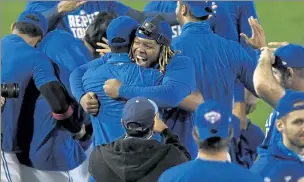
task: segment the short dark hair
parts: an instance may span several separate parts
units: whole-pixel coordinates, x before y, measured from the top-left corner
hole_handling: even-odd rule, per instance
[[[125,46],[116,46],[114,47],[110,46],[111,52],[115,53],[128,52],[130,51],[132,43],[136,36],[136,29],[135,29],[131,32],[130,37],[130,44],[129,44]],[[122,38],[117,37],[119,38],[115,38],[111,41],[114,43],[122,43],[126,41]]]
[[[213,137],[203,141],[198,140],[199,136],[198,137],[197,129],[194,129],[193,133],[195,137],[195,140],[197,144],[199,149],[206,151],[211,152],[211,153],[221,151],[227,149],[232,138],[233,134],[233,129],[231,128],[229,128],[229,138],[225,139],[218,137]]]
[[[103,42],[102,39],[102,37],[107,37],[106,32],[107,28],[111,21],[117,17],[117,16],[118,15],[113,12],[108,12],[102,11],[96,16],[94,20],[88,27],[85,34],[84,39],[84,40],[94,48],[94,50],[98,48],[97,44],[95,43],[99,42]]]
[[[121,46],[110,46],[111,52],[116,53],[124,53],[122,52],[128,53],[130,49],[130,45],[128,44],[129,45]],[[124,43],[126,40],[122,38],[118,37],[115,38],[111,41],[114,43]]]
[[[180,4],[183,5],[187,6],[188,12],[191,18],[196,20],[197,21],[204,21],[208,20],[209,15],[204,16],[200,17],[195,17],[192,13],[188,5],[186,4],[182,1],[180,1]],[[205,10],[206,11],[210,13],[212,13],[212,9],[210,7],[206,7]]]
[[[141,125],[137,123],[132,122],[132,123],[127,124],[126,128],[124,129],[126,129],[126,133],[131,137],[144,138],[148,137],[148,135],[152,132],[153,128],[152,126],[152,128],[148,128],[142,131],[138,130],[135,130],[140,127],[141,127]]]
[[[41,36],[41,37],[43,36],[43,32],[39,26],[30,23],[24,22],[16,22],[15,25],[14,29],[15,29],[22,34],[25,34],[31,37],[36,37]],[[34,21],[39,22],[39,18],[34,15],[30,15],[32,14],[28,15],[25,17]]]

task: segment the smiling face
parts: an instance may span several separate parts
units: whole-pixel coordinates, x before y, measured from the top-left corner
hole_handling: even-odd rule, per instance
[[[285,141],[286,139],[290,145],[300,148],[304,148],[304,110],[297,110],[290,113],[285,117],[281,120],[278,120],[277,123],[277,127],[280,132],[282,132]]]
[[[134,40],[132,48],[132,54],[135,61],[137,65],[147,68],[153,67],[154,65],[158,63],[158,60],[161,48],[161,45],[159,44],[154,40],[145,39],[137,37]]]

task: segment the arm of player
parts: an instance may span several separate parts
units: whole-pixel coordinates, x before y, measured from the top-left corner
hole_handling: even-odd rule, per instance
[[[36,86],[39,90],[42,95],[46,100],[50,106],[53,113],[53,118],[57,120],[64,127],[73,133],[78,133],[81,129],[81,125],[78,121],[77,113],[78,111],[77,104],[76,107],[73,103],[73,100],[68,93],[61,83],[59,82],[54,74],[54,69],[51,63],[47,57],[41,56],[36,59],[36,60],[33,66],[34,67],[33,76],[34,81]]]
[[[238,22],[238,26],[239,34],[243,33],[250,37],[252,36],[252,30],[250,24],[249,25],[248,20],[251,16],[252,17],[255,19],[257,19],[257,15],[255,7],[255,3],[252,1],[242,1],[238,2],[235,2],[238,7],[239,13],[238,18],[239,16]],[[247,44],[245,40],[240,38],[239,36],[240,43],[242,46],[247,52],[252,59],[258,61],[256,52],[251,46]]]
[[[204,99],[201,93],[197,92],[194,92],[189,95],[184,99],[182,101],[179,105],[178,107],[189,112],[195,112],[197,107],[204,102]]]
[[[29,10],[39,11],[40,12],[47,18],[48,22],[48,27],[49,25],[48,31],[50,31],[54,30],[57,26],[58,24],[68,11],[69,12],[70,12],[78,8],[83,5],[87,1],[68,1],[52,2],[42,1],[39,1],[35,2],[28,2],[26,9]]]
[[[189,58],[184,56],[174,56],[170,61],[166,68],[166,72],[162,82],[162,85],[150,87],[144,87],[128,86],[124,85],[120,87],[119,92],[119,96],[123,98],[129,99],[138,96],[143,96],[152,100],[161,108],[170,108],[177,107],[182,101],[185,97],[189,95],[194,91],[196,87],[195,82],[195,70],[193,61]]]
[[[158,106],[158,107],[165,108],[170,108],[177,107],[184,98],[191,93],[191,91],[187,85],[178,82],[172,81],[168,81],[168,82],[161,84],[163,85],[148,87],[142,87],[130,86],[122,85],[119,90],[119,96],[126,99],[130,99],[137,96],[142,96],[150,99],[154,101]]]
[[[238,43],[231,41],[229,41],[228,46],[232,49],[230,49],[232,54],[231,57],[233,57],[231,62],[231,66],[232,68],[235,72],[237,76],[237,79],[253,94],[258,97],[258,96],[255,91],[253,83],[253,76],[255,68],[256,68],[257,62],[256,60],[252,60],[251,58],[245,50],[245,49],[241,47]]]
[[[253,79],[254,81],[254,86],[257,93],[261,98],[274,108],[275,108],[279,100],[285,95],[285,91],[275,78],[272,71],[272,64],[273,64],[275,60],[273,52],[267,48],[263,48],[259,61],[259,62],[255,70]]]
[[[250,103],[254,105],[256,103],[254,103],[257,99],[247,90],[245,88],[242,83],[238,81],[234,84],[239,88],[234,90],[235,92],[234,91],[235,106],[233,112],[241,119],[242,123],[242,128],[246,126],[247,124],[246,107]],[[238,21],[237,25],[239,30],[238,34],[242,33],[247,35],[250,37],[252,36],[252,32],[249,22],[248,24],[248,20],[250,17],[257,18],[257,15],[254,2],[252,1],[237,1],[235,2],[234,2],[237,10],[238,10]],[[258,60],[256,50],[254,50],[251,46],[247,44],[245,40],[240,37],[239,36],[239,41],[243,48],[245,49],[252,60]],[[245,97],[245,91],[247,96],[249,97]]]
[[[80,102],[80,100],[82,96],[86,93],[83,87],[82,82],[82,78],[84,74],[88,69],[97,67],[105,63],[106,61],[110,56],[110,54],[105,54],[105,56],[98,58],[80,66],[75,69],[74,70],[70,75],[69,81],[70,81],[71,92],[76,99],[79,104]]]

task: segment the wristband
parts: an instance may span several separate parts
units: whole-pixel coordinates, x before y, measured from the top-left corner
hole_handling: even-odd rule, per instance
[[[57,120],[64,120],[68,118],[73,114],[73,110],[71,106],[69,106],[69,107],[65,113],[61,114],[52,113],[53,118]]]

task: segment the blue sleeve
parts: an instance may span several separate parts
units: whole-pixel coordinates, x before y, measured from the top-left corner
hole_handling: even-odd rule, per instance
[[[109,58],[110,54],[106,54],[106,55],[97,59],[93,60],[88,63],[76,68],[71,74],[70,77],[70,83],[71,91],[73,95],[76,99],[79,104],[81,98],[85,93],[82,82],[82,78],[84,74],[88,69],[97,67],[105,63],[108,58]]]
[[[29,10],[38,11],[44,15],[47,18],[48,22],[48,31],[50,31],[56,29],[57,26],[59,22],[60,22],[64,15],[63,13],[59,13],[57,7],[57,3],[58,5],[59,1],[55,2],[49,1],[36,1],[32,2],[28,2],[26,8],[26,10]]]
[[[148,87],[143,87],[127,86],[123,85],[119,91],[120,97],[128,99],[138,96],[143,96],[152,100],[155,101],[158,106],[162,108],[170,108],[177,107],[183,99],[194,91],[195,87],[195,74],[194,63],[187,57],[181,57],[177,58],[173,58],[167,66],[165,75],[162,82],[162,85],[158,86]]]
[[[53,7],[60,2],[44,1],[28,1],[25,9],[27,11],[37,11],[41,13],[52,8]]]
[[[151,2],[148,2],[145,6],[143,11],[145,12],[152,11],[157,11],[158,9],[158,7],[154,5],[158,4],[158,2],[153,1],[149,1]]]
[[[257,15],[254,2],[252,1],[242,1],[240,2],[235,2],[237,7],[236,8],[238,11],[238,28],[239,32],[238,33],[240,42],[239,42],[242,46],[247,52],[251,59],[257,61],[257,51],[255,50],[249,45],[240,37],[240,33],[244,33],[249,37],[251,37],[252,33],[251,27],[250,26],[248,22],[248,19],[252,16],[257,19]],[[235,84],[234,97],[235,95],[235,102],[244,102],[245,88],[243,84],[238,81]]]
[[[234,89],[234,100],[235,104],[237,102],[244,102],[245,98],[245,89],[243,85],[239,80],[235,80]]]
[[[250,172],[252,172],[254,174],[258,175],[263,178],[266,177],[269,172],[275,168],[273,160],[272,160],[269,158],[265,156],[260,156],[255,162],[251,168],[250,167]]]
[[[257,65],[257,61],[252,59],[248,54],[238,43],[231,41],[229,41],[230,45],[228,46],[231,48],[233,56],[236,59],[232,60],[232,67],[237,75],[237,77],[244,86],[252,93],[257,97],[258,97],[255,91],[253,81],[253,76],[255,69]]]
[[[130,8],[131,7],[129,7],[124,4],[117,1],[98,1],[99,11],[107,11],[114,12],[118,15],[120,16],[125,15]]]
[[[61,30],[56,30],[49,32],[47,35],[38,46],[39,49],[47,55],[50,59],[57,64],[66,68],[71,72],[77,67],[84,64],[90,62],[93,56],[89,55],[89,54],[87,49],[81,41],[81,40],[75,38],[69,33],[65,31]],[[62,42],[59,45],[58,42]]]
[[[41,55],[36,58],[33,66],[34,70],[33,71],[33,77],[35,84],[38,89],[40,89],[41,86],[52,81],[58,81],[54,73],[54,68],[51,62],[46,56]]]
[[[257,15],[255,7],[254,1],[241,1],[239,2],[235,2],[239,4],[238,11],[239,9],[238,16],[238,22],[239,22],[238,26],[239,34],[241,33],[245,33],[248,37],[251,37],[252,35],[252,31],[250,26],[248,22],[248,19],[252,16],[257,19]],[[257,58],[256,51],[242,39],[240,37],[240,43],[245,50],[246,50],[249,55],[253,60],[257,60]]]

